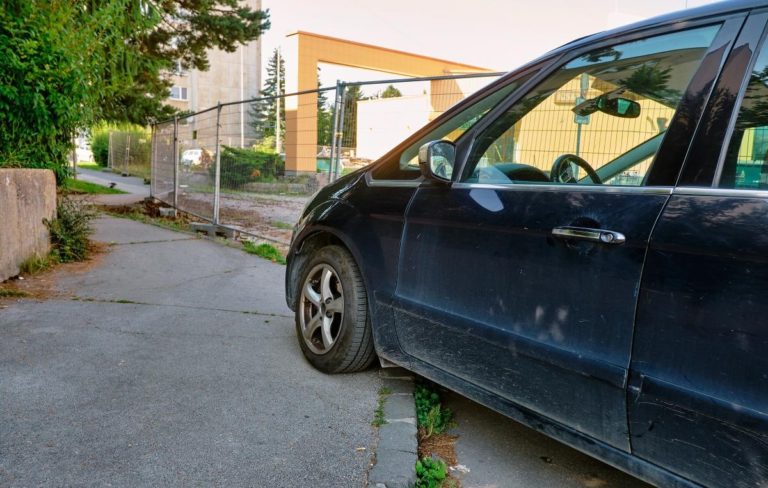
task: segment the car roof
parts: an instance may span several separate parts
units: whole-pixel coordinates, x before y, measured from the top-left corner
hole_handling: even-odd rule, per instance
[[[596,42],[637,30],[643,30],[672,23],[689,21],[743,11],[768,6],[768,0],[733,0],[719,2],[669,13],[658,16],[580,38],[563,45],[542,56],[542,58],[547,57],[588,44]]]

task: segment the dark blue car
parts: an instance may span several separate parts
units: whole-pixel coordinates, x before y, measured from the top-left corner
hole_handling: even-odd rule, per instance
[[[307,206],[296,229],[289,255],[286,286],[288,304],[296,313],[297,335],[307,360],[327,373],[359,371],[375,361],[403,366],[638,477],[661,486],[768,487],[768,78],[767,3],[727,2],[663,17],[575,41],[509,74],[448,111],[367,168],[347,176],[323,189]]]

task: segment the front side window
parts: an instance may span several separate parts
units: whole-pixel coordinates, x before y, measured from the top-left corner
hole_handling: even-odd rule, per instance
[[[738,114],[732,137],[727,150],[718,187],[734,189],[768,189],[768,51],[765,40],[749,79]]]
[[[420,177],[420,172],[418,162],[418,150],[423,144],[435,140],[445,140],[454,142],[480,120],[487,112],[531,77],[533,73],[529,73],[507,84],[473,104],[441,124],[411,145],[396,157],[388,160],[376,168],[371,175],[376,179],[391,180],[416,179]]]
[[[512,183],[599,184],[627,186],[642,185],[668,126],[690,81],[718,31],[720,26],[708,26],[654,37],[592,51],[569,62],[553,73],[484,130],[475,140],[462,176],[462,181],[499,184]]]

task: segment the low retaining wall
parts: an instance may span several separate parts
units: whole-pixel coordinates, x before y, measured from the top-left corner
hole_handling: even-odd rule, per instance
[[[19,266],[27,259],[36,255],[43,256],[50,251],[50,236],[43,219],[54,219],[56,210],[56,183],[53,171],[38,169],[0,169],[0,282],[19,273]]]

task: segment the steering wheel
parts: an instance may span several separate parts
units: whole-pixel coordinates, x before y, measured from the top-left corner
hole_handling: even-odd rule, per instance
[[[602,180],[590,165],[584,159],[577,155],[573,154],[563,154],[555,159],[550,172],[550,181],[558,183],[577,183],[577,178],[572,174],[570,163],[574,164],[585,170],[585,171],[594,184],[602,184]]]

